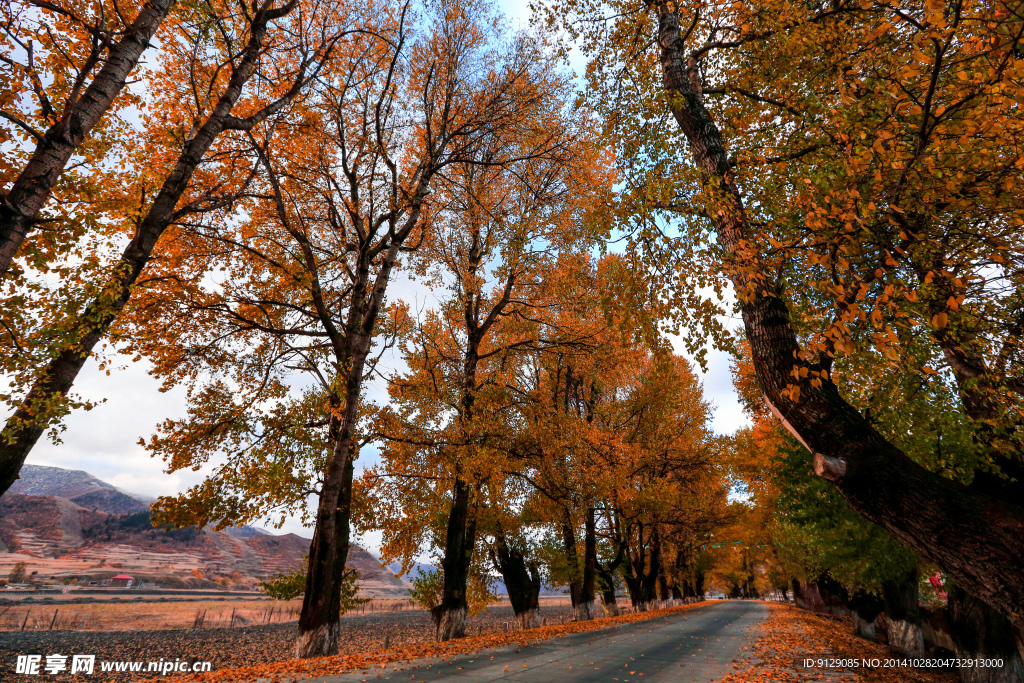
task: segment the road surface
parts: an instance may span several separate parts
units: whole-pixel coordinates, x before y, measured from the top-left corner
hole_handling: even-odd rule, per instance
[[[733,661],[742,659],[756,634],[753,627],[768,615],[767,607],[761,603],[740,601],[713,602],[676,614],[596,631],[573,634],[525,646],[513,646],[458,656],[450,660],[419,660],[396,667],[312,679],[320,683],[355,683],[361,681],[448,681],[455,683],[470,681],[515,681],[523,683],[577,683],[634,682],[711,683],[733,670]]]

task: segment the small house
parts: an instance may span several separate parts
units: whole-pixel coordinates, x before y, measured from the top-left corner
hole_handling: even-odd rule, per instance
[[[109,585],[112,587],[127,588],[131,588],[134,582],[134,577],[125,574],[121,574],[113,577],[110,581]]]

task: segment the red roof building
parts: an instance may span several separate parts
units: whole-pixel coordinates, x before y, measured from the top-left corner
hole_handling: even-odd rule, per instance
[[[126,574],[122,574],[113,577],[110,581],[110,586],[115,587],[119,587],[130,588],[134,582],[134,577]]]

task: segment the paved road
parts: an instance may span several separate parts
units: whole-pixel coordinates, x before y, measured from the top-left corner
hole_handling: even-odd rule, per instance
[[[714,602],[677,614],[593,632],[573,634],[526,646],[514,646],[459,656],[451,660],[420,660],[407,665],[341,675],[314,679],[320,683],[354,683],[358,681],[452,681],[518,681],[524,683],[572,683],[637,682],[707,683],[718,680],[732,670],[733,661],[741,658],[754,636],[753,627],[767,615],[767,608],[761,603],[737,601]]]

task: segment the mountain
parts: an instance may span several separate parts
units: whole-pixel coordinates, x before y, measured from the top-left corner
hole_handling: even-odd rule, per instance
[[[395,562],[387,566],[391,571],[405,580],[409,581],[420,576],[438,570],[432,565],[414,562],[409,571],[404,574],[400,574],[402,567],[401,562]]]
[[[5,577],[17,562],[25,561],[27,570],[36,580],[53,581],[76,578],[82,583],[104,580],[122,572],[166,588],[190,588],[255,587],[259,580],[301,567],[309,550],[309,540],[293,534],[273,535],[250,526],[218,531],[207,528],[166,529],[152,527],[148,505],[85,472],[27,465],[22,477],[0,500],[0,578]],[[360,573],[360,589],[365,595],[405,597],[409,586],[367,552],[356,547],[351,550],[348,565]]]
[[[124,492],[84,471],[33,465],[24,465],[16,480],[4,497],[14,494],[52,496],[67,499],[84,508],[117,514],[130,514],[149,510],[148,501],[143,501]]]

